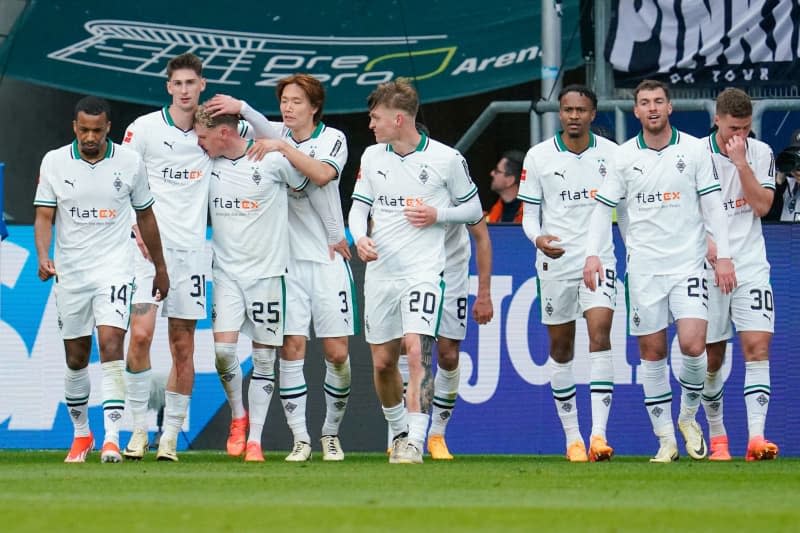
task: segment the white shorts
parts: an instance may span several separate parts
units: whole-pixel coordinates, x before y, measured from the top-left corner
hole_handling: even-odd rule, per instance
[[[709,316],[707,336],[707,342],[711,343],[729,339],[733,336],[732,322],[737,332],[748,331],[755,331],[774,332],[774,300],[771,286],[768,279],[741,283],[731,293],[725,294],[709,279]]]
[[[175,318],[201,320],[207,318],[206,275],[210,266],[208,253],[204,250],[177,250],[166,247],[163,252],[170,280],[170,290],[168,296],[162,303],[162,316]],[[155,272],[153,263],[145,259],[137,249],[135,256],[135,292],[133,300],[134,304],[145,303],[158,304],[151,294],[153,280]]]
[[[302,335],[309,339],[311,321],[313,316],[314,332],[318,338],[345,337],[357,333],[357,325],[358,316],[355,286],[349,264],[342,258],[337,256],[337,260],[330,263],[322,263],[307,261],[290,260],[286,276],[286,335]]]
[[[537,286],[540,304],[541,322],[546,325],[557,325],[572,322],[582,317],[585,311],[597,307],[615,309],[616,303],[616,272],[612,269],[606,269],[603,281],[596,291],[592,291],[585,286],[582,278],[577,278],[562,280],[552,280],[537,278]]]
[[[63,290],[56,282],[54,292],[58,317],[58,325],[63,339],[73,339],[92,335],[95,325],[102,326],[112,326],[125,330],[129,328],[131,300],[133,289],[133,281],[129,279],[98,289],[90,289],[78,291]]]
[[[469,283],[468,266],[462,270],[444,271],[444,280],[446,287],[443,301],[442,316],[439,328],[439,336],[454,340],[461,341],[466,337],[467,327]]]
[[[441,317],[441,307],[445,286],[444,281],[439,275],[432,275],[427,278],[405,278],[394,280],[373,280],[367,275],[364,288],[365,300],[365,338],[369,344],[379,344],[402,338],[405,333],[416,333],[436,337]]]
[[[219,270],[214,270],[212,317],[213,329],[214,333],[238,331],[246,335],[255,342],[271,346],[279,346],[283,345],[285,308],[285,294],[286,288],[283,276],[252,280],[232,280]]]
[[[671,321],[686,318],[708,319],[708,282],[701,268],[696,272],[688,275],[682,274],[656,275],[630,273],[626,275],[626,288],[629,334],[635,336],[651,334],[665,329]]]

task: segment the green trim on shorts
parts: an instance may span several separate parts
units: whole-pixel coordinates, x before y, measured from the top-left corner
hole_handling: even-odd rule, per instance
[[[630,324],[629,320],[630,312],[630,297],[629,292],[628,273],[626,272],[624,279],[625,294],[626,310],[626,335],[629,336],[631,335],[630,330]]]
[[[439,328],[440,328],[444,305],[444,296],[446,284],[443,278],[440,278],[440,284],[439,282],[440,292],[440,304],[438,313],[437,317],[436,326],[434,332],[434,337],[438,338]]]
[[[282,336],[286,335],[285,334],[286,316],[286,289],[285,276],[281,274],[280,278],[282,295],[282,321],[281,319],[282,327]]]
[[[536,297],[539,302],[540,319],[540,323],[542,321],[544,313],[543,307],[542,306],[541,287],[540,283],[541,281],[540,277],[537,275],[536,279],[536,283],[537,295]]]
[[[347,272],[349,280],[353,315],[353,335],[359,335],[361,331],[361,324],[359,310],[356,287],[351,269],[348,261],[343,259]]]

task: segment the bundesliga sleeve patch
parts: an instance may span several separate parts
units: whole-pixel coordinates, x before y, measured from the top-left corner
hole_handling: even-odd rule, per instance
[[[126,131],[123,141],[123,143],[130,143],[134,134],[133,131],[127,130],[129,131]]]

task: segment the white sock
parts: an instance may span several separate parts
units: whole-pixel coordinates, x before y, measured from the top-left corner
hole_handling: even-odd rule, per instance
[[[164,425],[162,439],[166,438],[177,440],[178,435],[182,428],[186,417],[191,396],[167,390],[165,396]]]
[[[246,415],[242,395],[242,373],[240,363],[236,353],[237,344],[233,343],[220,343],[214,342],[215,354],[215,365],[222,386],[231,409],[233,419],[241,418]]]
[[[249,429],[248,442],[256,442],[261,444],[263,430],[266,420],[275,384],[275,367],[276,348],[257,348],[252,350],[253,372],[249,383],[248,394],[249,418]]]
[[[338,435],[341,422],[345,412],[350,393],[351,377],[351,372],[349,355],[343,364],[334,364],[326,360],[326,372],[323,386],[325,394],[326,408],[326,414],[322,429],[322,435]]]
[[[710,438],[726,435],[723,418],[723,409],[724,383],[720,371],[714,372],[707,372],[704,387],[702,398],[702,402],[709,428],[709,434]]]
[[[398,361],[398,369],[400,372],[403,383],[403,399],[405,396],[409,380],[408,359],[407,354],[400,354]],[[388,443],[387,448],[391,448],[392,442],[395,435],[391,427],[387,425],[387,431]]]
[[[447,424],[451,418],[458,394],[458,389],[460,378],[460,371],[459,366],[452,370],[446,370],[438,367],[436,371],[436,375],[434,379],[434,394],[432,404],[433,405],[429,435],[444,435]]]
[[[102,397],[104,420],[104,442],[111,442],[119,445],[119,423],[123,416],[125,403],[125,391],[124,374],[125,362],[121,360],[101,363],[103,397]]]
[[[667,358],[657,361],[651,361],[641,360],[640,371],[641,382],[644,390],[644,401],[655,435],[661,438],[668,438],[675,439],[674,426],[671,415],[672,392],[669,383],[667,371]]]
[[[66,368],[64,385],[65,395],[65,402],[71,419],[73,424],[75,437],[84,437],[91,434],[88,418],[88,404],[91,387],[91,383],[87,367],[77,370]]]
[[[426,439],[429,418],[429,414],[416,412],[414,413],[408,413],[409,437],[408,435],[409,442],[415,445],[420,450],[424,450],[424,443]]]
[[[551,370],[551,377],[550,382],[556,409],[564,431],[567,446],[576,441],[583,441],[579,428],[576,398],[576,388],[574,376],[572,370],[572,362],[558,363],[550,356],[547,362]]]
[[[393,407],[382,407],[382,410],[389,426],[389,429],[392,439],[397,436],[404,433],[408,434],[409,431],[408,414],[403,401]]]
[[[701,401],[707,369],[707,355],[705,351],[700,355],[695,358],[682,353],[682,367],[678,377],[681,387],[681,404],[679,416],[679,422],[684,422],[695,420]]]
[[[590,352],[590,390],[592,421],[592,436],[597,435],[606,438],[607,423],[613,398],[614,380],[613,360],[611,350]]]
[[[765,422],[771,394],[769,360],[763,361],[751,361],[745,363],[745,372],[744,393],[748,422],[749,439],[758,436],[764,436]]]
[[[152,377],[152,370],[149,368],[135,373],[127,369],[125,373],[127,394],[127,408],[132,416],[134,429],[139,429],[147,431],[147,416]]]
[[[307,386],[303,372],[304,360],[288,361],[281,359],[279,364],[280,372],[279,378],[280,388],[280,396],[288,426],[292,432],[295,443],[299,441],[310,443],[310,436],[307,429],[306,420]]]

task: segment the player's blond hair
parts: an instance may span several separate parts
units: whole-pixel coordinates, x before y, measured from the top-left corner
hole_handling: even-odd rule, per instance
[[[210,129],[225,125],[230,127],[236,130],[238,127],[239,119],[238,115],[226,114],[216,116],[212,116],[211,114],[204,105],[200,105],[195,112],[194,117],[194,124],[198,124]]]
[[[409,79],[400,77],[393,81],[380,84],[368,97],[368,107],[370,111],[381,104],[388,108],[403,111],[415,118],[419,108],[419,101],[418,94]]]
[[[747,118],[752,116],[752,103],[750,97],[743,90],[736,88],[726,88],[717,96],[716,103],[716,115],[728,115],[735,118]]]

